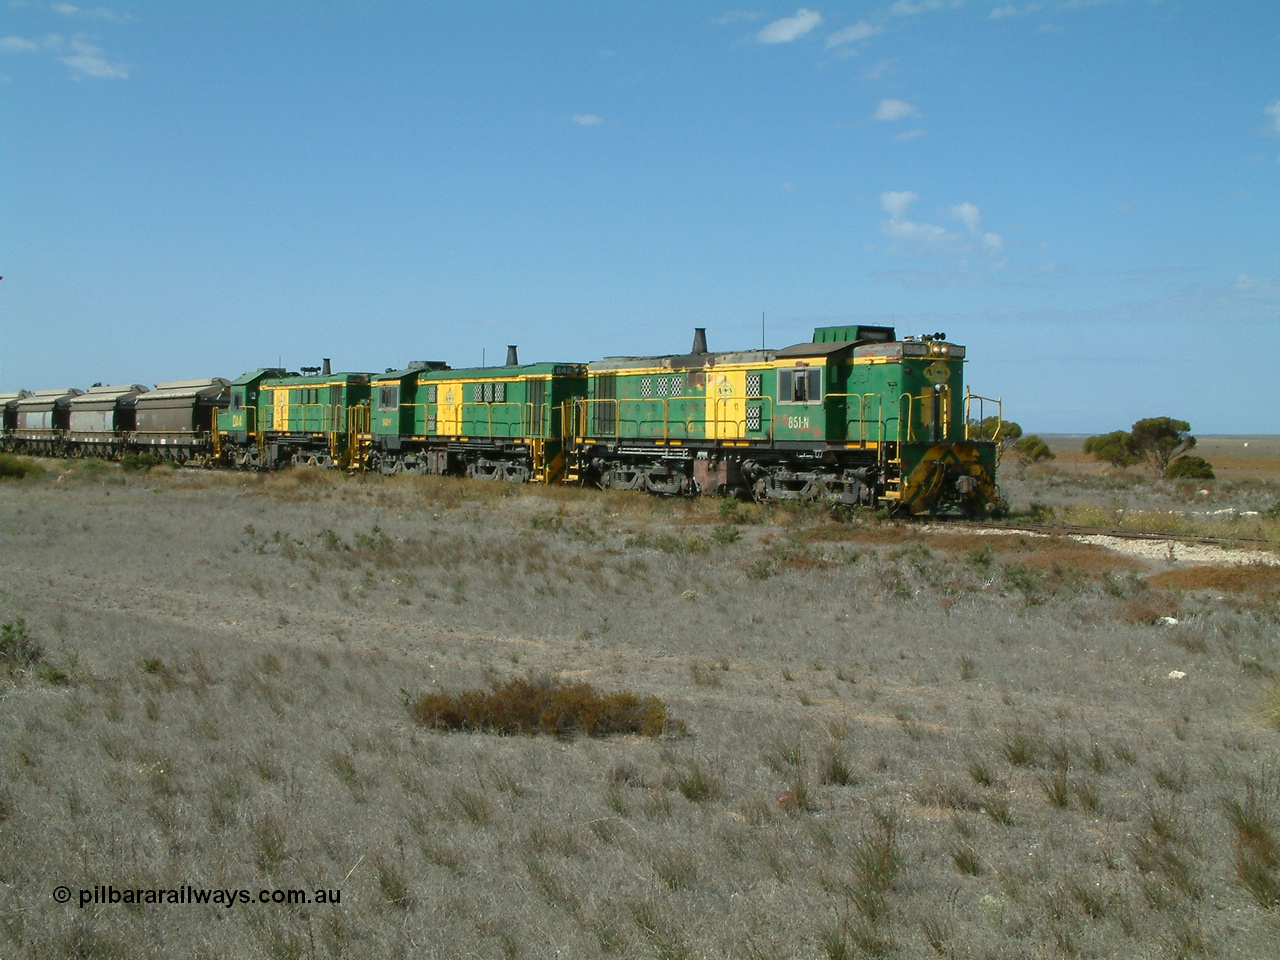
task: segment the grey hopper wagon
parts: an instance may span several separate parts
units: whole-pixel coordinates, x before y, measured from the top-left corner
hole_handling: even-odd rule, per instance
[[[72,455],[100,455],[114,453],[123,447],[126,435],[134,429],[136,399],[149,388],[139,384],[105,386],[97,385],[68,401],[69,415],[65,440]]]
[[[228,406],[230,382],[222,377],[159,382],[155,389],[138,397],[136,405],[136,425],[133,441],[136,448],[154,455],[183,461],[211,454],[213,429],[217,412]]]
[[[22,391],[0,393],[0,431],[0,436],[5,438],[17,428],[18,408],[18,402],[31,395],[29,391],[21,390]]]

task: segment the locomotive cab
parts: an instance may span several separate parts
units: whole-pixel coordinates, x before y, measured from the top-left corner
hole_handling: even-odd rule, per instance
[[[996,502],[995,471],[997,450],[995,443],[970,436],[969,421],[970,396],[963,383],[964,346],[947,341],[945,333],[933,333],[855,350],[853,378],[870,387],[882,411],[878,429],[887,447],[883,465],[884,488],[881,500],[892,511],[914,514],[956,512],[966,515],[977,514]]]

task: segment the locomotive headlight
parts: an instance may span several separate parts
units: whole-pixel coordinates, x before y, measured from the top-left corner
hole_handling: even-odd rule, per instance
[[[930,342],[929,346],[930,354],[934,356],[940,356],[944,354],[944,345],[937,342]]]

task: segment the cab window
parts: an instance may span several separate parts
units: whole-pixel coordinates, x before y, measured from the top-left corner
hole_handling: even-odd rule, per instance
[[[778,371],[778,401],[782,403],[801,403],[820,402],[823,397],[821,369],[799,367],[794,369],[782,369]]]

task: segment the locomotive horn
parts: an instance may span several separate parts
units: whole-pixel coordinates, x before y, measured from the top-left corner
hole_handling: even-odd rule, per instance
[[[691,353],[695,355],[703,355],[708,353],[705,332],[705,328],[695,328],[695,334]]]
[[[506,366],[518,366],[519,364],[516,345],[508,345],[507,352]]]

